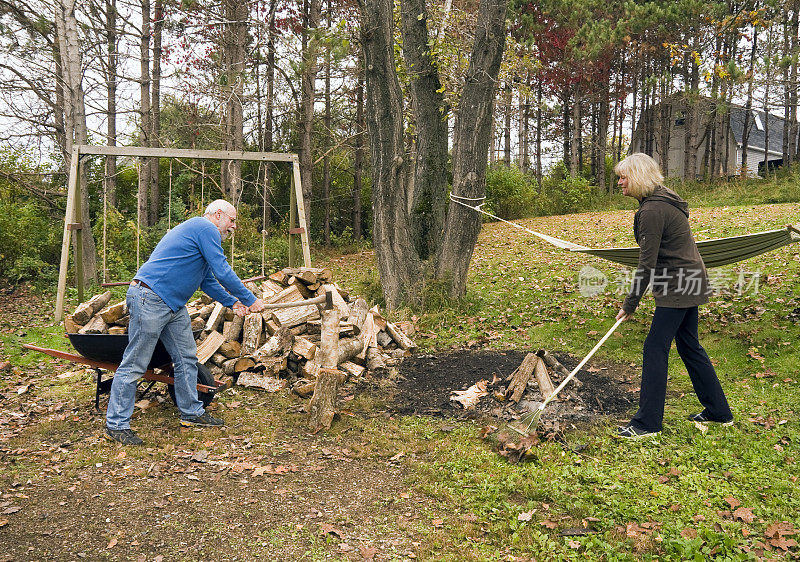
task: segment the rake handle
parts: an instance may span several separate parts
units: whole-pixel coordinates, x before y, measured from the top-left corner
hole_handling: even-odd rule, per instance
[[[543,411],[546,407],[571,380],[594,354],[612,334],[625,319],[625,317],[618,319],[618,320],[583,359],[558,386],[551,395],[542,402],[538,408],[538,410]]]

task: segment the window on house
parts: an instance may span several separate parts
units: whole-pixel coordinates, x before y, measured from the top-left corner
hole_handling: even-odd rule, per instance
[[[762,131],[764,130],[764,126],[760,116],[756,111],[752,111],[753,116],[755,125],[757,129],[757,130]]]

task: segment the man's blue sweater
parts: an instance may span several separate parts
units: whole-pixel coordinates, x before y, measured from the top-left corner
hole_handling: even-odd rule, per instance
[[[225,306],[230,307],[238,300],[248,307],[257,299],[243,284],[228,263],[221,244],[221,235],[216,226],[209,220],[203,217],[195,217],[184,222],[169,231],[159,242],[148,260],[139,269],[134,277],[148,285],[172,310],[176,311],[183,307],[199,287],[207,294]]]

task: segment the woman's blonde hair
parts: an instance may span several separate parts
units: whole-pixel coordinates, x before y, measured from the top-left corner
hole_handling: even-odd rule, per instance
[[[656,161],[648,155],[643,153],[635,153],[630,155],[615,165],[614,172],[618,175],[624,175],[628,180],[628,190],[630,195],[638,199],[642,199],[651,195],[656,186],[663,184],[664,178]]]

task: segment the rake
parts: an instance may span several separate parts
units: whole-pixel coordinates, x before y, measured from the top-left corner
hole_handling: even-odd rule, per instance
[[[522,430],[512,425],[507,426],[512,430],[522,435],[529,435],[532,427],[535,428],[538,424],[544,410],[548,405],[579,371],[626,318],[622,317],[616,321],[616,322],[594,347],[557,387],[552,394],[548,397],[532,412],[520,418],[518,426],[525,426],[526,429]]]

